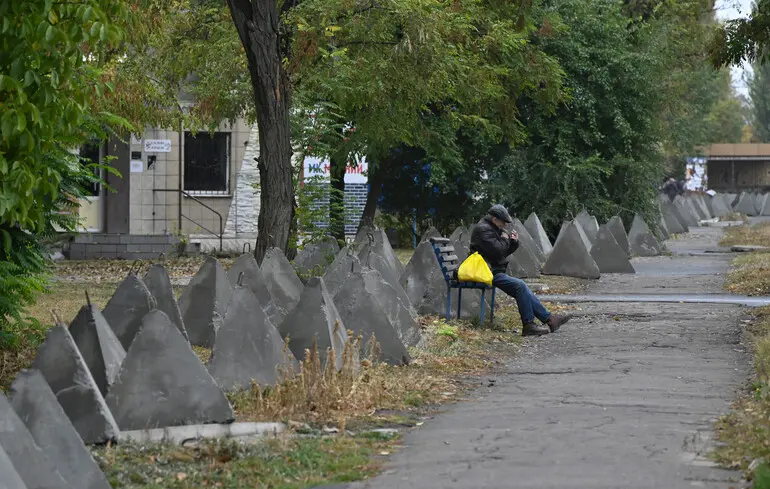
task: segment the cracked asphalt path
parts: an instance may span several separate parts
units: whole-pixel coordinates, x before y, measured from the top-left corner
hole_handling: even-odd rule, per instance
[[[552,488],[743,488],[739,473],[717,469],[704,455],[713,447],[712,422],[726,411],[748,373],[750,360],[742,343],[738,321],[743,308],[735,305],[615,303],[582,303],[575,319],[556,334],[530,340],[492,387],[482,389],[405,436],[405,446],[389,460],[381,476],[346,486],[351,489]],[[716,246],[720,230],[696,227],[688,236],[667,243],[676,256],[635,259],[636,276],[604,276],[588,291],[592,293],[719,293],[731,256],[722,254],[689,254]]]

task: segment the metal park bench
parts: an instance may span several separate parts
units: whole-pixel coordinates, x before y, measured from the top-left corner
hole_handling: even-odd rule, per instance
[[[458,289],[458,311],[457,316],[459,320],[461,315],[462,299],[462,293],[463,289],[481,289],[480,323],[484,324],[485,302],[485,293],[488,289],[492,289],[491,302],[491,309],[490,324],[494,321],[495,287],[484,283],[459,281],[457,278],[457,271],[460,265],[460,261],[449,239],[445,238],[429,238],[434,251],[439,265],[447,285],[446,310],[446,319],[448,322],[451,318],[451,290],[454,288]]]

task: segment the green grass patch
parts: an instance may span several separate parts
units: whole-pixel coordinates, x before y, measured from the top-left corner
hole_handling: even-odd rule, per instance
[[[114,489],[191,489],[196,488],[251,489],[263,488],[278,489],[301,489],[325,483],[357,481],[373,475],[379,468],[378,455],[390,453],[396,445],[397,436],[375,434],[355,437],[343,436],[270,439],[252,444],[244,444],[231,440],[207,441],[196,447],[188,448],[162,444],[143,446],[127,444],[92,450],[96,458]]]

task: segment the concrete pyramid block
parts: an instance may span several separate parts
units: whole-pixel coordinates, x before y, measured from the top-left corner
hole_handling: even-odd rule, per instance
[[[26,485],[16,470],[7,454],[0,444],[0,488],[5,489],[27,489]]]
[[[34,441],[46,454],[56,467],[65,481],[75,488],[90,489],[110,489],[111,486],[85,446],[82,439],[67,417],[41,373],[36,370],[24,370],[18,374],[11,387],[9,398],[11,405],[30,433]]]
[[[696,196],[690,196],[685,199],[693,209],[695,211],[695,215],[698,220],[705,220],[709,219],[706,209],[701,208],[700,203]]]
[[[142,318],[154,307],[154,298],[145,284],[132,272],[123,280],[103,310],[103,315],[126,350],[128,349],[141,323]]]
[[[176,298],[170,278],[165,268],[159,264],[153,264],[143,278],[143,281],[155,299],[156,303],[156,308],[166,314],[174,325],[178,328],[184,337],[189,341],[189,337],[185,327],[180,308]]]
[[[292,266],[280,249],[272,248],[267,251],[260,268],[266,286],[277,309],[275,325],[280,328],[280,324],[289,313],[298,305],[303,289],[303,285]]]
[[[399,283],[395,287],[383,278],[376,270],[371,270],[378,273],[364,273],[363,276],[367,289],[372,291],[375,299],[385,311],[389,319],[402,343],[408,347],[417,345],[421,338],[421,329],[417,319],[417,315],[403,287]]]
[[[334,259],[340,249],[338,243],[333,237],[327,236],[320,241],[315,243],[308,243],[298,253],[293,263],[295,268],[299,273],[304,275],[315,274],[322,274],[328,267]]]
[[[217,259],[213,257],[208,257],[192,279],[180,298],[179,305],[191,345],[212,348],[215,338],[216,332],[221,325],[223,317],[229,304],[232,293],[232,287],[225,271]]]
[[[580,225],[574,220],[562,226],[562,230],[555,243],[554,248],[543,269],[543,274],[595,279],[600,278],[600,269],[591,255],[580,232]]]
[[[514,275],[520,278],[536,278],[540,276],[540,270],[542,267],[535,255],[525,244],[521,243],[519,247],[509,258],[509,268],[514,261],[514,270],[523,275]]]
[[[48,331],[46,339],[39,348],[33,367],[42,373],[51,389],[76,430],[86,443],[103,443],[117,440],[119,436],[118,426],[72,336],[64,325],[57,324]]]
[[[596,239],[599,227],[598,223],[595,217],[591,215],[584,209],[576,216],[575,220],[580,224],[582,229],[592,245]]]
[[[423,241],[427,241],[431,238],[442,237],[441,233],[434,227],[430,227],[429,229],[424,232],[420,240],[421,242]]]
[[[366,243],[371,243],[372,249],[386,261],[392,268],[396,270],[399,277],[404,271],[404,267],[393,250],[385,232],[382,228],[366,227],[362,227],[357,235],[354,242],[359,245]]]
[[[279,332],[262,309],[249,288],[236,285],[230,304],[222,325],[217,333],[216,339],[208,367],[209,372],[223,390],[228,391],[249,388],[253,380],[261,386],[273,386],[279,381],[279,367],[296,368],[296,361],[289,350],[284,358],[284,343]]]
[[[135,339],[128,351],[116,383],[110,388],[106,401],[122,430],[133,430],[159,428],[181,425],[212,423],[228,423],[233,421],[234,415],[232,408],[224,394],[189,344],[164,313],[158,310],[153,310],[145,316]]]
[[[538,248],[533,238],[522,222],[518,219],[514,217],[512,225],[513,229],[518,233],[519,248],[525,246],[536,259],[537,268],[540,269],[545,261],[545,256],[542,250]]]
[[[0,474],[0,483],[4,483],[9,489],[17,487],[29,489],[81,489],[66,482],[52,461],[35,442],[31,434],[4,395],[0,391],[0,451],[4,452],[12,467],[24,483],[19,487],[17,478],[13,477],[13,473],[3,470]],[[0,468],[9,464],[0,462]]]
[[[97,385],[101,394],[106,395],[109,386],[113,384],[126,354],[125,350],[97,307],[93,306],[89,301],[88,305],[82,307],[78,314],[69,326],[69,331]]]
[[[625,226],[620,216],[613,216],[607,223],[607,228],[612,234],[618,244],[627,256],[630,256],[630,247],[627,234],[625,230]]]
[[[237,258],[227,273],[228,278],[233,287],[238,281],[242,273],[242,284],[251,290],[257,301],[272,323],[276,325],[276,320],[282,319],[278,312],[261,271],[253,255],[249,253],[243,254]]]
[[[678,207],[674,204],[670,202],[666,202],[661,205],[661,213],[663,218],[670,233],[679,234],[687,232],[688,228],[681,215]]]
[[[592,248],[590,253],[599,268],[600,273],[635,273],[635,270],[630,262],[628,253],[619,245],[607,224],[600,226],[597,235],[597,239]]]
[[[342,369],[344,348],[348,338],[347,332],[332,298],[328,292],[322,278],[313,276],[307,283],[297,306],[285,319],[279,327],[279,331],[284,340],[288,339],[289,347],[296,358],[301,361],[305,360],[305,351],[311,349],[315,341],[322,367],[329,361],[333,361],[337,369]],[[327,358],[327,352],[329,348],[333,349],[334,355],[332,359]]]
[[[694,197],[697,204],[703,213],[706,219],[710,219],[714,217],[705,200],[709,197],[699,194]]]
[[[742,193],[738,202],[734,208],[736,212],[749,216],[754,216],[757,214],[754,202],[754,200],[750,194],[744,192]]]
[[[677,196],[674,201],[674,203],[678,210],[681,218],[681,222],[687,227],[688,231],[690,227],[698,227],[699,223],[696,216],[694,215],[694,211],[681,196]]]
[[[576,220],[571,221],[576,225],[576,228],[580,237],[584,244],[589,253],[592,246],[593,246],[593,242],[584,231],[583,226]],[[562,226],[562,230],[564,230],[564,223]],[[598,233],[598,226],[597,231]]]
[[[450,241],[456,241],[466,232],[466,228],[462,226],[458,226],[451,234],[449,237]]]
[[[373,335],[379,344],[380,355],[381,360],[392,365],[403,365],[410,363],[410,356],[404,343],[401,339],[390,317],[392,312],[385,308],[379,299],[383,299],[397,306],[397,300],[395,292],[382,278],[376,270],[368,269],[351,275],[337,294],[334,300],[342,321],[356,334],[362,333],[362,356],[366,356],[366,350]],[[409,317],[410,325],[403,325],[412,329],[411,333],[419,340],[419,327],[414,318]],[[389,301],[381,296],[389,295]]]
[[[763,216],[767,216],[770,215],[770,194],[765,194],[765,198],[761,209],[759,215]]]
[[[338,291],[342,288],[343,284],[352,273],[360,272],[362,268],[359,258],[351,247],[347,246],[338,253],[334,261],[327,270],[323,276],[324,282],[330,295],[334,297]]]
[[[549,238],[543,227],[541,222],[535,212],[532,212],[524,223],[525,228],[527,229],[535,244],[545,257],[549,255],[553,248]]]
[[[377,270],[381,275],[392,287],[397,288],[401,287],[399,283],[400,275],[397,269],[390,264],[388,260],[387,260],[376,252],[373,247],[368,244],[364,244],[358,256],[360,262],[363,267],[371,268]]]
[[[658,231],[661,238],[661,239],[666,240],[670,238],[670,232],[669,232],[664,219],[661,215],[657,223],[656,227]]]
[[[712,211],[714,216],[719,218],[724,217],[731,213],[732,209],[725,203],[724,196],[718,194],[714,196],[710,199]]]
[[[637,214],[634,218],[631,229],[629,233],[629,241],[631,248],[632,255],[639,256],[659,256],[662,252],[662,246],[641,217]]]
[[[444,316],[446,312],[446,302],[447,286],[430,242],[423,242],[418,245],[399,282],[410,302],[418,314]],[[462,295],[462,304],[461,317],[467,319],[478,318],[481,293],[475,290],[465,290]],[[451,289],[451,312],[454,318],[457,312],[458,294],[457,289]],[[463,256],[458,253],[458,257],[462,260]],[[455,244],[457,249],[460,244]]]

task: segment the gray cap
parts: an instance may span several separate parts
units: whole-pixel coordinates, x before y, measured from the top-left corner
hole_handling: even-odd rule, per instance
[[[510,215],[504,206],[499,204],[495,204],[489,209],[488,214],[493,217],[497,218],[507,223],[512,223],[512,219]]]

